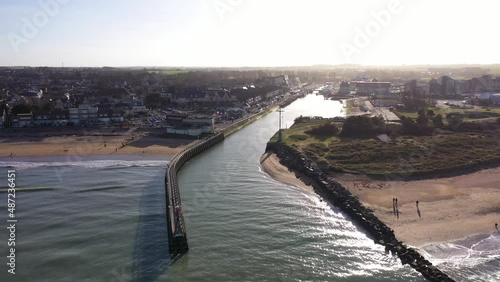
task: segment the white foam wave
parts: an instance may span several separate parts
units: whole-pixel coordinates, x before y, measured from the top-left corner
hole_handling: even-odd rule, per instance
[[[0,161],[0,167],[9,168],[13,168],[17,170],[21,170],[37,168],[44,167],[67,167],[69,166],[87,168],[116,168],[139,167],[166,167],[169,161],[153,160],[133,160],[129,161],[119,160],[89,160],[87,161],[67,161],[63,162],[59,161],[51,162],[8,162]]]
[[[498,266],[500,266],[500,234],[494,233],[489,235],[481,236],[451,243],[434,244],[423,247],[421,251],[426,258],[446,272],[447,272],[458,278],[473,279],[472,281],[491,281],[492,276],[500,279],[498,271]]]

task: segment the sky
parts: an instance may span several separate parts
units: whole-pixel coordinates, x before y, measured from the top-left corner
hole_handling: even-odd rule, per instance
[[[113,66],[230,67],[261,67],[354,64],[373,65],[472,64],[489,64],[500,63],[497,10],[500,11],[500,0],[455,1],[443,0],[235,0],[1,0],[0,5],[0,66],[59,66],[90,67]]]

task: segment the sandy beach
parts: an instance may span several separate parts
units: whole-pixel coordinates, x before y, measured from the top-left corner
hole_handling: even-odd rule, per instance
[[[474,235],[495,233],[494,224],[500,220],[500,168],[493,168],[459,176],[427,180],[407,181],[376,181],[361,175],[337,174],[332,176],[361,200],[365,205],[373,210],[378,217],[392,228],[399,239],[413,246],[421,246],[431,243],[456,241]],[[393,214],[392,198],[398,198],[399,219]],[[420,217],[415,201],[419,201]]]
[[[342,174],[332,174],[331,176],[358,197],[363,204],[372,209],[379,218],[394,230],[397,238],[412,246],[418,247],[432,243],[445,242],[450,242],[480,234],[490,234],[496,232],[493,224],[500,222],[500,168],[482,170],[474,173],[452,177],[426,180],[406,181],[377,181],[362,175]],[[296,181],[303,183],[295,177],[295,173],[289,172],[287,168],[281,165],[275,155],[271,155],[262,164],[263,170],[276,180],[299,186]],[[393,212],[392,198],[398,198],[399,220]],[[420,217],[415,202],[419,201]]]
[[[288,168],[279,163],[279,160],[276,154],[264,153],[260,160],[262,170],[274,179],[280,182],[298,187],[310,192],[314,193],[313,187],[310,185],[308,185],[298,178],[296,177],[295,173],[289,171]]]
[[[17,157],[33,157],[70,156],[115,155],[133,155],[156,156],[164,156],[169,157],[174,155],[181,150],[193,140],[176,139],[161,137],[157,132],[132,132],[128,131],[114,132],[87,131],[83,133],[75,131],[76,132],[59,132],[13,133],[0,135],[0,158],[10,158],[12,153],[14,159]]]

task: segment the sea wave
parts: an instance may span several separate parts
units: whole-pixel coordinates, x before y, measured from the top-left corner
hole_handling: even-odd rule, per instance
[[[500,273],[498,270],[500,266],[500,233],[493,233],[469,238],[455,242],[447,243],[433,244],[425,246],[421,250],[424,256],[441,269],[449,274],[458,281],[500,281]]]
[[[12,168],[16,170],[23,170],[44,167],[67,167],[98,168],[117,168],[140,167],[166,167],[169,161],[157,160],[133,160],[129,161],[119,160],[90,160],[86,161],[69,161],[61,162],[63,161],[45,162],[29,162],[21,161],[17,162],[11,161],[8,162],[4,161],[0,161],[0,168]]]

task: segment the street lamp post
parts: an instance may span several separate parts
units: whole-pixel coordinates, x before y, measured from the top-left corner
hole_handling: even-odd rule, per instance
[[[282,142],[282,125],[281,127],[282,119],[282,113],[284,112],[281,107],[281,105],[278,110],[279,114],[279,125],[278,138],[278,142]]]

